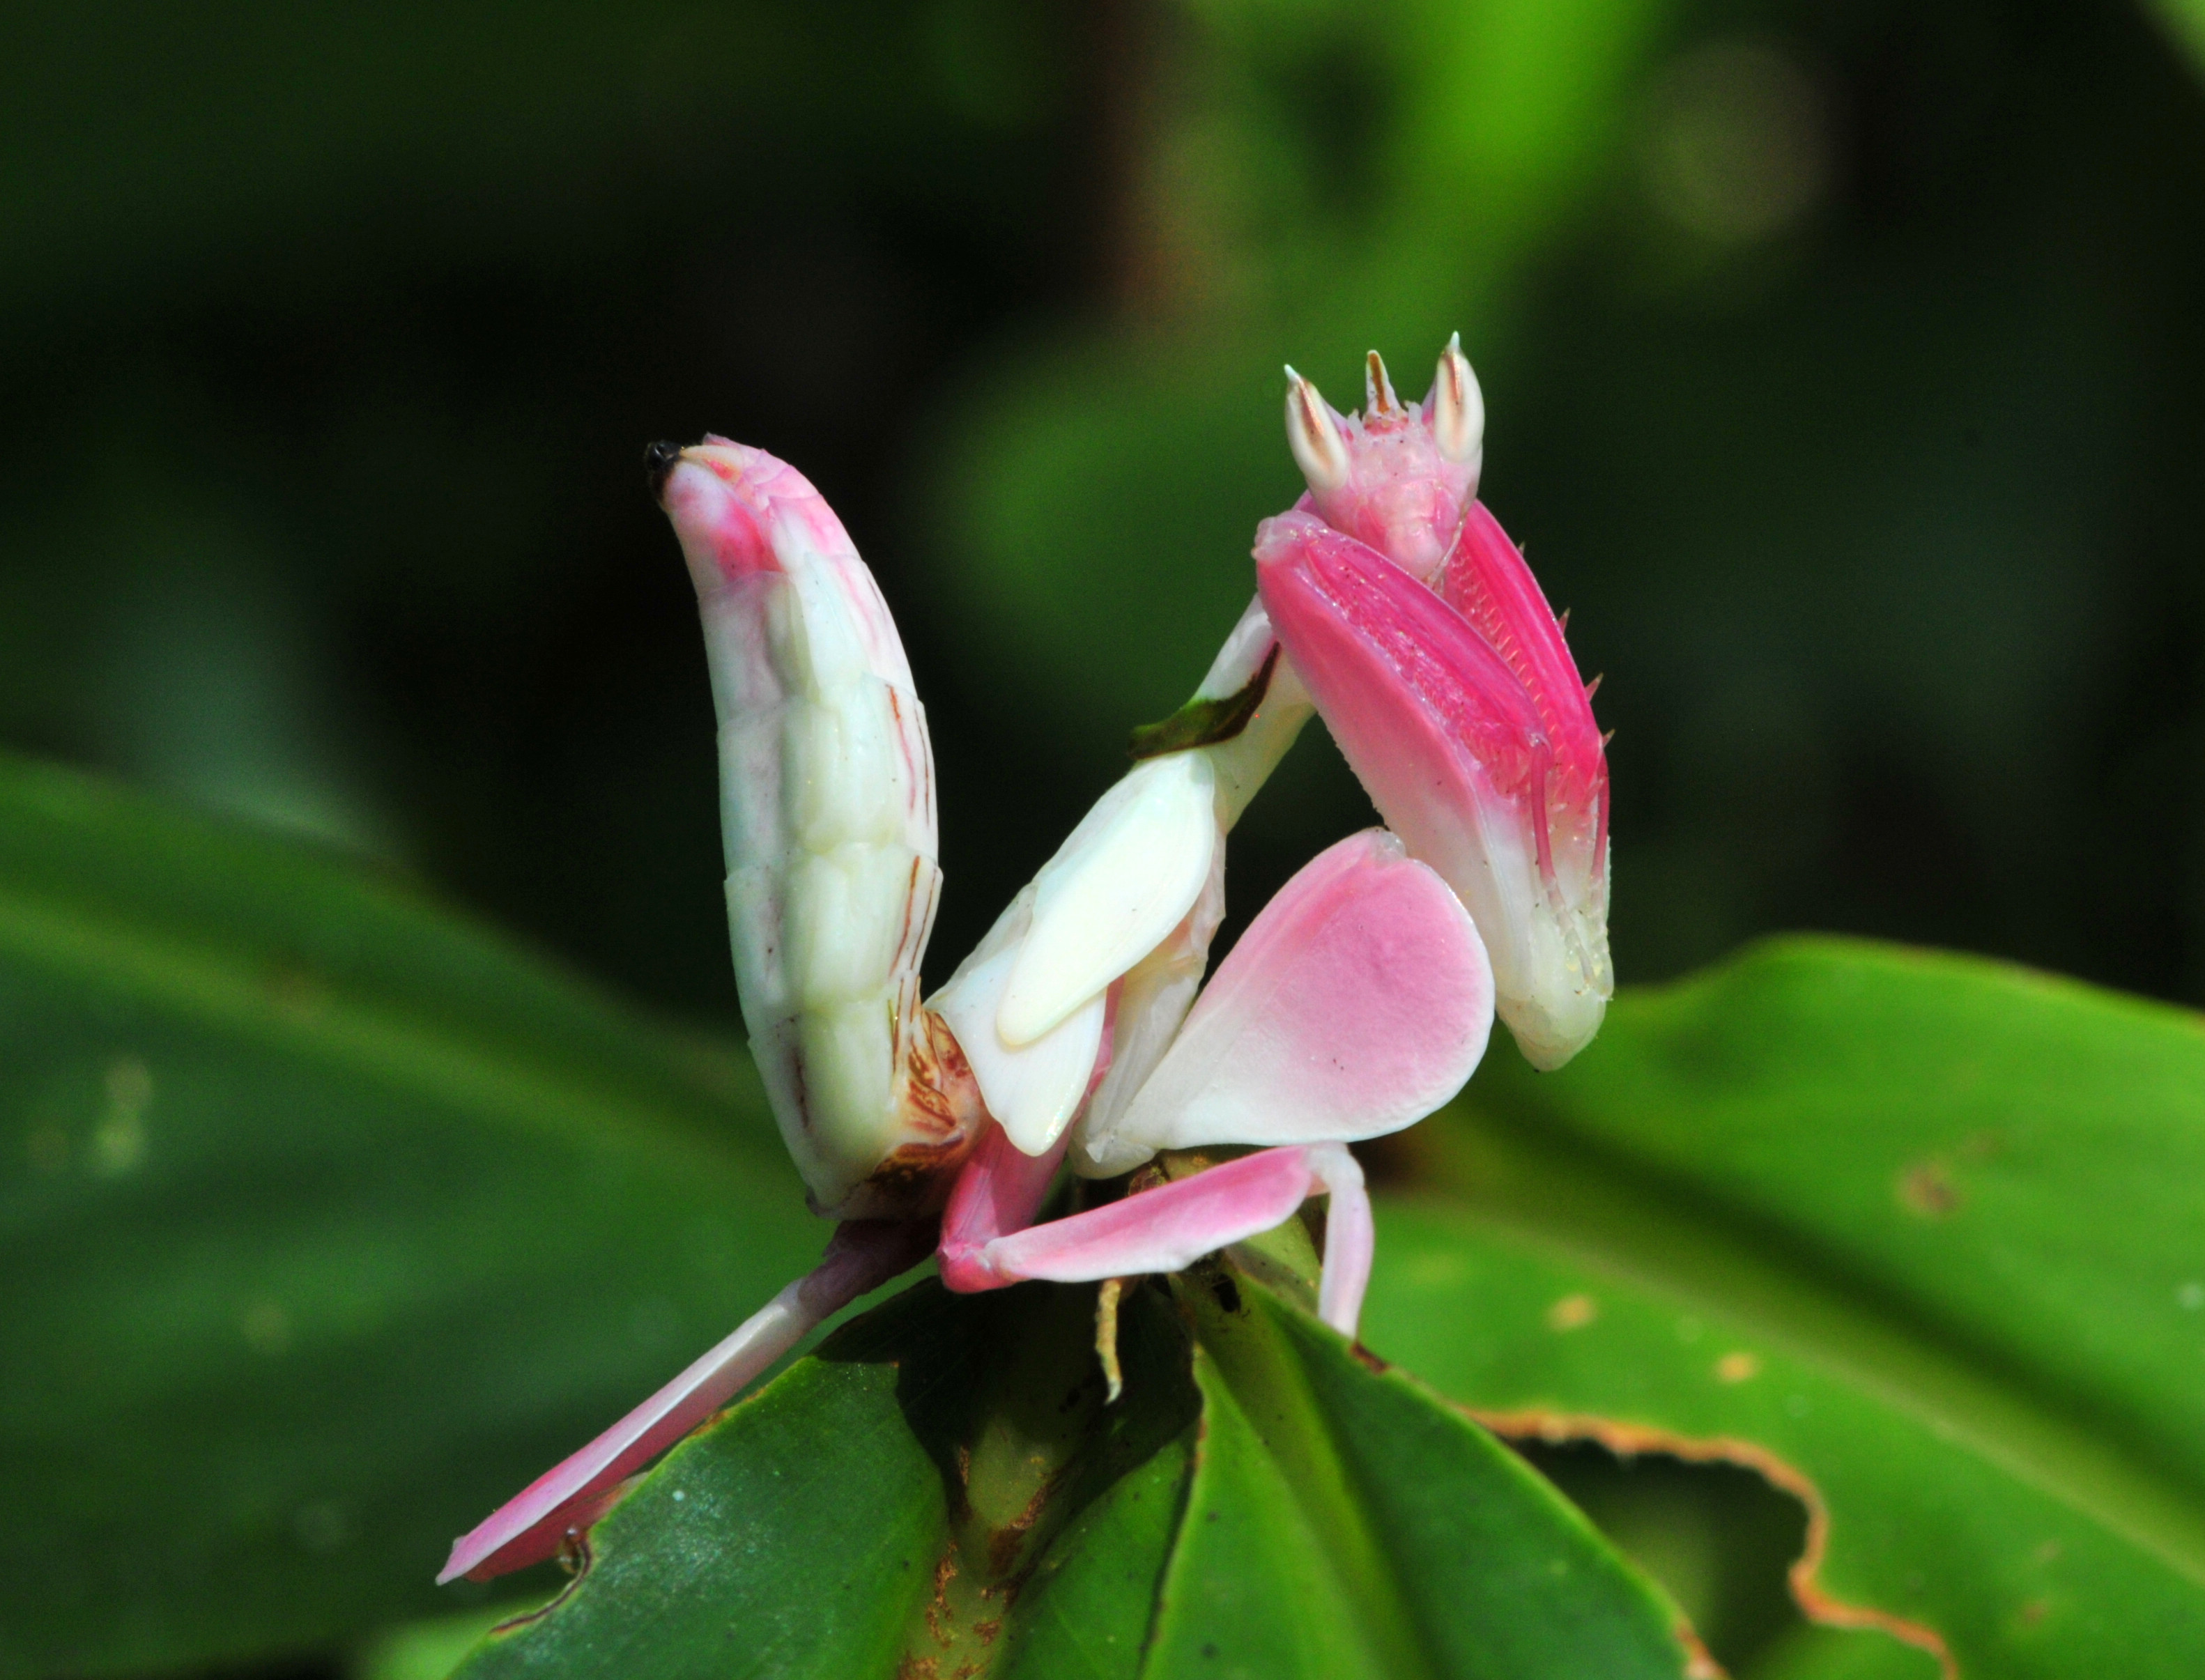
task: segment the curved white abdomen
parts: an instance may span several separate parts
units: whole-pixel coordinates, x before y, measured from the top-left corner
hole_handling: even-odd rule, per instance
[[[918,1006],[918,969],[940,890],[932,765],[924,715],[886,603],[831,511],[802,476],[764,453],[716,441],[682,452],[662,488],[698,587],[718,717],[728,906],[739,989],[754,1054],[786,1141],[820,1210],[852,1217],[905,1209],[926,1172],[970,1140],[942,1045]]]

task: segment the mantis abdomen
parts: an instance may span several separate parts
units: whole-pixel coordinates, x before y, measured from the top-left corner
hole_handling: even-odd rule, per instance
[[[924,1178],[969,1143],[970,1115],[954,1043],[918,1007],[919,967],[940,890],[932,763],[925,721],[893,621],[873,580],[830,508],[801,475],[761,452],[713,439],[667,460],[662,494],[681,537],[700,603],[718,718],[727,899],[738,985],[753,1052],[785,1139],[819,1209],[850,1218],[902,1209]]]

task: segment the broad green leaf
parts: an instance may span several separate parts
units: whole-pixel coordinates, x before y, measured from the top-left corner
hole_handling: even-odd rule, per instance
[[[1498,1054],[1456,1113],[1413,1134],[1419,1187],[1388,1200],[1365,1339],[1507,1431],[1734,1460],[1761,1469],[1811,1505],[1810,1594],[1938,1648],[1966,1676],[2195,1675],[2205,1660],[2205,1244],[2196,1212],[2205,1177],[2205,1025],[2188,1013],[1974,960],[1821,941],[1768,944],[1696,980],[1620,997],[1599,1040],[1566,1070],[1542,1077]],[[1896,1672],[1936,1673],[1928,1655]]]
[[[1674,1612],[1548,1487],[1478,1428],[1404,1377],[1368,1370],[1332,1333],[1221,1265],[1128,1293],[1120,1314],[1126,1395],[1107,1405],[1093,1348],[1093,1289],[1037,1285],[962,1300],[925,1283],[848,1327],[776,1382],[681,1446],[592,1532],[587,1570],[546,1612],[493,1635],[462,1672],[467,1680],[616,1672],[631,1680],[736,1676],[1112,1677],[1679,1677],[1692,1659]]]
[[[806,1215],[746,1064],[689,1048],[400,889],[334,861],[198,821],[66,773],[0,760],[0,1315],[9,1351],[0,1426],[16,1546],[0,1582],[0,1675],[93,1674],[197,1665],[348,1641],[377,1624],[469,1603],[430,1586],[450,1538],[624,1410],[816,1258],[825,1229]]]
[[[1537,1676],[1679,1674],[1685,1665],[1679,1624],[1550,1487],[1465,1421],[1399,1374],[1372,1374],[1314,1321],[1251,1288],[1240,1311],[1197,1297],[1202,1346],[1196,1369],[1205,1400],[1202,1453],[1157,1621],[1152,1672],[1279,1677]]]

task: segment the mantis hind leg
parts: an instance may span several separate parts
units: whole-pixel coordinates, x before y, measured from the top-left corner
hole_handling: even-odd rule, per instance
[[[838,1226],[817,1268],[786,1286],[771,1302],[611,1428],[546,1473],[455,1542],[438,1583],[464,1576],[484,1581],[556,1555],[572,1535],[587,1529],[620,1496],[621,1484],[708,1418],[833,1313],[922,1261],[933,1232],[930,1222],[850,1221]]]

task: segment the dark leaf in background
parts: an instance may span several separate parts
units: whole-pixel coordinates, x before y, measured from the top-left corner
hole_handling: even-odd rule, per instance
[[[817,1256],[826,1227],[809,1217],[746,1060],[689,1046],[410,895],[288,846],[215,828],[101,785],[9,760],[0,764],[0,1298],[11,1378],[0,1386],[0,1437],[15,1538],[0,1588],[0,1673],[32,1676],[169,1670],[332,1645],[455,1601],[429,1585],[450,1539],[712,1342]]]

